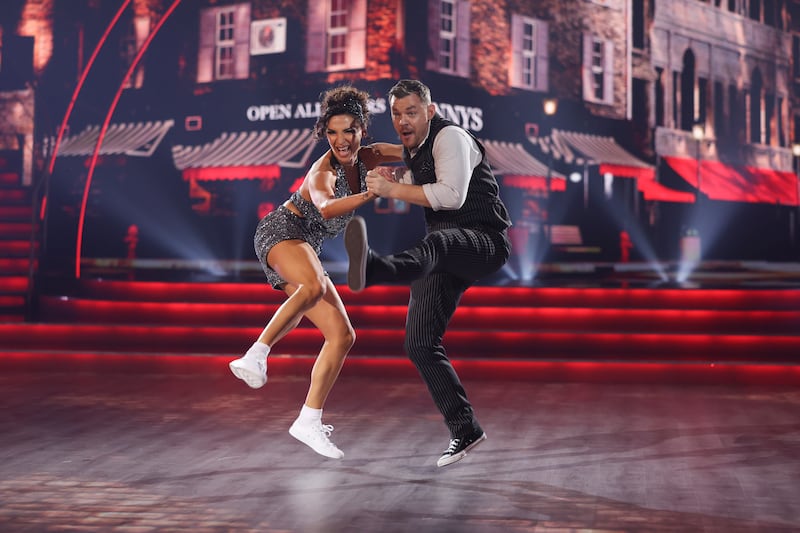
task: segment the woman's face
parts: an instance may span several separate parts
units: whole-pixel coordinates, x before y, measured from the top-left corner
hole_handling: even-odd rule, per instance
[[[331,149],[335,157],[340,164],[347,165],[355,165],[363,134],[362,128],[353,115],[346,114],[330,116],[327,124],[326,133],[327,139]]]

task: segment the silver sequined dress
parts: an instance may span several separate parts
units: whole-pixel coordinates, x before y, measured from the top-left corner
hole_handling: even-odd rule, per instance
[[[269,283],[276,289],[282,289],[286,282],[266,263],[266,258],[273,245],[285,240],[298,239],[307,242],[319,256],[325,238],[333,238],[343,231],[347,223],[353,216],[353,212],[325,220],[313,203],[304,199],[298,190],[289,198],[304,217],[300,217],[282,205],[261,219],[255,231],[254,240],[254,248]],[[336,171],[336,178],[334,196],[340,198],[353,194],[349,187],[344,168],[332,157],[332,163]],[[367,169],[359,159],[358,164],[360,192],[366,192],[366,177]]]

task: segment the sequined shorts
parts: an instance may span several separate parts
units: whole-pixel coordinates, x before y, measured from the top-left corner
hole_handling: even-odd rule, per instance
[[[282,290],[286,281],[275,272],[267,263],[267,257],[272,247],[282,241],[295,239],[302,240],[308,243],[319,256],[324,238],[320,231],[314,231],[309,225],[306,219],[297,215],[282,205],[262,218],[256,228],[254,238],[254,248],[268,282],[275,289]]]

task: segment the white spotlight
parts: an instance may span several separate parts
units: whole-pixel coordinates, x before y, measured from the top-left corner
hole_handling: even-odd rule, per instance
[[[612,198],[613,194],[613,186],[614,178],[613,173],[607,172],[603,174],[604,184],[604,193],[607,199]]]
[[[570,182],[575,183],[579,183],[582,179],[582,174],[578,172],[572,172],[569,176]]]

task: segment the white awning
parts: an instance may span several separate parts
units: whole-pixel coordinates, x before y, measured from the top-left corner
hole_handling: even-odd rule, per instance
[[[306,129],[268,130],[245,132],[225,132],[214,140],[203,145],[187,146],[178,145],[171,147],[175,166],[180,170],[195,168],[244,167],[275,165],[288,168],[302,168],[306,166],[315,142],[311,133],[307,128]]]
[[[617,143],[613,137],[554,129],[549,138],[537,137],[531,137],[530,141],[535,144],[539,144],[544,151],[548,151],[552,146],[554,157],[564,160],[568,163],[599,165],[613,165],[623,167],[631,167],[649,169],[654,167],[637,158],[628,152]]]
[[[486,150],[487,159],[493,171],[499,175],[510,175],[547,177],[549,167],[528,153],[520,143],[480,139]],[[550,169],[552,178],[565,179],[564,175]]]
[[[148,157],[154,152],[168,131],[174,124],[173,120],[137,123],[110,124],[103,139],[99,152],[102,155],[122,154],[131,156]],[[58,156],[88,156],[93,154],[96,146],[100,130],[100,125],[87,126],[81,133],[63,138],[59,146]]]

